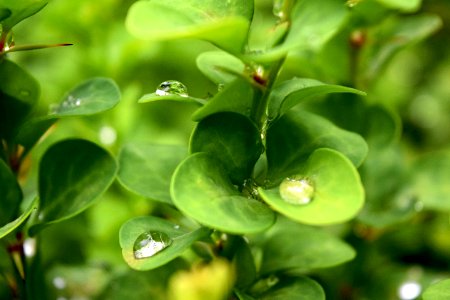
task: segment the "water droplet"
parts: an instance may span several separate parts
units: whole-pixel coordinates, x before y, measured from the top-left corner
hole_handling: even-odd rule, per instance
[[[74,108],[78,107],[82,104],[82,100],[71,95],[69,95],[66,100],[61,103],[60,105],[54,106],[52,105],[50,108],[50,113],[60,113],[60,112],[65,110]]]
[[[146,232],[142,234],[136,239],[133,249],[135,258],[139,259],[151,257],[155,255],[171,245],[172,239],[166,234],[162,232],[150,231],[151,232]]]
[[[164,82],[159,85],[155,93],[155,94],[159,96],[174,95],[178,95],[184,97],[188,97],[188,93],[187,88],[184,84],[178,81],[173,80],[169,80]]]
[[[273,14],[277,17],[281,19],[284,18],[285,14],[284,12],[285,0],[275,0],[273,6]]]
[[[174,225],[174,229],[178,230],[179,228],[180,230],[180,225]]]
[[[315,190],[311,182],[307,178],[300,176],[295,176],[293,177],[289,177],[283,180],[279,188],[280,195],[283,200],[291,204],[300,205],[304,205],[309,203],[313,200]]]

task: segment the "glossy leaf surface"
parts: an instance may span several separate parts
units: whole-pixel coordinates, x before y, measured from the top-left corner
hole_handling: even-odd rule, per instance
[[[305,178],[310,181],[314,191],[312,200],[309,204],[301,205],[292,204],[286,201],[281,195],[279,186],[266,190],[259,188],[260,195],[273,209],[288,217],[301,223],[313,225],[322,225],[339,223],[347,221],[356,216],[362,207],[364,202],[364,191],[357,171],[348,158],[336,151],[331,149],[322,148],[314,151],[309,157],[308,160],[302,163],[298,162],[291,164],[287,176],[300,176]]]
[[[119,155],[119,166],[118,179],[125,187],[138,194],[157,201],[168,203],[172,203],[170,196],[170,182],[172,174],[177,166],[187,155],[187,151],[186,147],[165,145],[139,144],[129,144],[124,146]]]
[[[166,220],[154,217],[146,216],[134,218],[128,221],[121,227],[119,235],[119,240],[123,256],[128,265],[134,269],[139,270],[148,270],[156,268],[165,264],[179,256],[196,241],[206,237],[210,234],[210,230],[204,228],[200,228],[194,231],[189,232],[177,225]],[[145,258],[136,259],[134,253],[134,246],[136,241],[141,234],[146,232],[161,232],[167,235],[172,241],[169,246],[153,256]]]
[[[251,233],[262,231],[271,226],[274,221],[274,213],[265,204],[258,201],[241,196],[239,192],[231,182],[221,162],[205,153],[195,153],[182,162],[176,170],[173,176],[171,186],[171,193],[174,204],[185,214],[191,217],[206,226],[227,232],[240,234]]]
[[[196,0],[156,0],[152,1],[140,1],[134,4],[130,9],[127,17],[126,24],[127,28],[131,33],[140,38],[152,40],[166,40],[180,38],[197,38],[207,40],[228,51],[238,53],[242,50],[246,39],[250,21],[253,15],[253,1],[241,0],[222,1],[208,0],[194,1]]]
[[[199,122],[192,135],[190,143],[190,153],[201,152],[205,152],[221,161],[232,181],[237,184],[242,183],[245,179],[249,178],[255,164],[262,152],[263,148],[259,132],[255,125],[247,118],[239,114],[233,113],[219,113],[207,117]]]
[[[12,232],[26,221],[31,214],[32,213],[37,209],[38,205],[38,198],[35,198],[32,202],[27,208],[19,217],[12,221],[1,227],[0,228],[0,239]]]
[[[217,84],[223,84],[228,83],[232,81],[236,78],[236,74],[244,74],[245,66],[243,62],[236,57],[229,54],[225,52],[219,51],[214,51],[210,52],[204,52],[198,56],[196,62],[198,67],[202,73],[212,81]]]
[[[112,156],[102,148],[91,142],[83,140],[74,139],[72,140],[66,140],[53,145],[44,155],[41,160],[39,167],[39,194],[40,202],[39,213],[40,211],[39,223],[34,225],[30,229],[30,234],[33,235],[50,223],[58,222],[74,216],[82,212],[95,202],[95,201],[111,184],[115,177],[117,169],[116,163]]]
[[[23,20],[33,15],[42,9],[49,1],[31,0],[23,0],[19,1],[15,0],[0,0],[0,8],[3,13],[0,17],[0,21],[3,27],[3,30],[9,31],[10,29]]]

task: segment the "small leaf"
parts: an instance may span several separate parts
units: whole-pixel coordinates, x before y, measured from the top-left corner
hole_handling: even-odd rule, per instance
[[[236,240],[233,244],[233,253],[234,251],[233,262],[234,266],[236,275],[236,286],[243,289],[249,287],[256,280],[257,276],[257,271],[254,258],[249,245],[243,237],[236,236]]]
[[[166,95],[160,96],[162,95],[158,95],[155,93],[149,93],[151,94],[146,94],[141,97],[138,101],[138,103],[146,103],[160,101],[170,101],[187,103],[191,103],[199,105],[203,105],[207,103],[204,99],[196,98],[188,96],[182,96],[174,94]]]
[[[0,138],[11,140],[17,132],[18,129],[32,110],[37,102],[40,90],[39,85],[35,79],[24,70],[14,63],[5,59],[0,62]]]
[[[23,0],[19,1],[15,0],[2,0],[0,5],[4,11],[3,16],[0,20],[3,30],[8,31],[17,24],[23,20],[33,15],[41,10],[49,1],[31,0]],[[6,13],[7,10],[10,13]]]
[[[308,155],[318,148],[329,148],[337,150],[345,155],[352,161],[355,166],[360,166],[367,154],[368,150],[367,145],[362,137],[355,133],[341,129],[326,119],[304,111],[287,114],[278,120],[268,129],[266,146],[269,171],[269,178],[274,179],[290,174],[285,174],[285,170],[297,162],[305,160]]]
[[[39,167],[39,191],[40,205],[39,210],[40,214],[39,219],[40,223],[33,225],[30,229],[30,235],[34,235],[41,229],[50,224],[62,221],[72,217],[80,213],[89,207],[111,184],[115,177],[117,169],[116,162],[106,150],[89,141],[74,139],[60,142],[50,147],[42,158]]]
[[[35,198],[25,211],[18,218],[11,222],[10,222],[2,227],[0,227],[0,239],[4,237],[13,231],[26,221],[30,214],[37,209],[38,205],[38,198]]]
[[[267,52],[249,55],[249,59],[258,61],[264,63],[278,60],[287,55],[288,52],[295,49],[307,53],[313,51],[317,51],[335,34],[336,34],[341,26],[345,21],[348,12],[344,4],[341,0],[327,0],[317,1],[299,0],[292,10],[291,16],[292,24],[287,37],[282,45],[275,47]]]
[[[250,83],[242,79],[236,79],[235,81],[225,86],[225,88],[214,96],[208,103],[194,113],[192,117],[193,121],[198,121],[210,115],[221,112],[233,112],[241,114],[247,117],[250,117],[253,105],[253,99],[256,93]]]
[[[198,67],[203,74],[207,77],[213,82],[217,84],[223,84],[231,82],[237,77],[231,73],[240,74],[244,74],[245,64],[241,60],[234,56],[222,51],[212,51],[210,52],[205,52],[199,55],[196,62]],[[225,72],[222,70],[230,70],[230,72]]]
[[[281,299],[286,300],[325,300],[325,294],[321,286],[315,281],[307,277],[283,277],[277,280],[279,282],[267,291],[259,295],[256,299],[261,300]]]
[[[172,174],[177,166],[187,155],[187,151],[186,147],[165,145],[137,144],[129,144],[124,146],[119,155],[119,169],[118,178],[122,185],[134,192],[138,194],[157,201],[168,203],[172,203],[170,196],[170,182]]]
[[[174,204],[186,215],[193,218],[203,225],[226,232],[240,234],[260,232],[268,228],[273,224],[275,215],[266,205],[258,201],[241,196],[237,189],[233,186],[224,169],[221,162],[205,153],[195,153],[183,161],[176,170],[173,176],[171,186],[171,193]]]
[[[21,203],[22,199],[22,191],[17,181],[15,176],[10,169],[6,163],[0,158],[0,227],[7,223],[13,220],[17,213]]]
[[[256,162],[263,151],[262,143],[258,129],[249,119],[239,114],[233,113],[218,113],[207,117],[199,122],[192,135],[190,143],[190,153],[201,152],[205,152],[210,154],[220,160],[225,167],[232,182],[238,184],[242,183],[245,179],[249,178]]]
[[[310,156],[307,161],[302,163],[297,162],[290,165],[288,176],[301,176],[310,182],[313,188],[312,201],[303,205],[293,204],[286,200],[280,192],[280,186],[267,190],[259,188],[260,194],[263,200],[269,204],[273,209],[292,219],[305,224],[316,225],[323,225],[339,223],[347,221],[356,216],[362,207],[364,202],[364,191],[357,171],[348,158],[336,151],[331,149],[322,148],[314,151]]]
[[[281,116],[293,107],[303,101],[312,97],[333,93],[353,93],[361,95],[365,95],[365,93],[355,89],[337,85],[326,84],[314,79],[296,78],[291,80],[285,81],[281,84],[273,89],[269,98],[269,105],[268,109],[270,118],[273,118]]]
[[[180,38],[197,38],[209,41],[227,51],[238,53],[242,50],[247,37],[250,21],[253,15],[253,1],[241,0],[221,1],[201,0],[203,1],[185,0],[155,0],[153,1],[139,1],[132,5],[127,15],[126,24],[128,30],[134,35],[140,38],[152,40],[166,40]]]
[[[180,256],[188,248],[196,241],[204,238],[210,235],[211,231],[205,228],[200,228],[192,232],[187,231],[175,224],[165,220],[155,217],[145,216],[132,219],[123,224],[119,233],[119,240],[123,256],[128,265],[134,269],[139,270],[150,270],[161,266]],[[135,254],[135,243],[139,236],[147,232],[159,232],[167,235],[171,241],[169,245],[161,251],[149,257],[136,259]]]
[[[66,94],[60,104],[51,111],[51,116],[59,118],[69,116],[78,116],[95,114],[113,108],[120,101],[120,92],[116,84],[111,79],[105,78],[93,78],[80,84]]]
[[[422,2],[422,0],[376,0],[380,3],[387,7],[394,9],[398,9],[404,12],[413,12],[417,11],[420,7]]]
[[[439,152],[431,153],[419,159],[414,163],[412,173],[412,180],[411,185],[413,189],[413,194],[416,195],[418,200],[421,201],[426,208],[444,211],[450,211],[450,185],[448,184],[450,181],[450,152],[446,151],[447,152]]]
[[[321,268],[326,268],[338,265],[346,262],[354,258],[356,253],[351,246],[324,230],[308,226],[297,224],[287,220],[281,219],[268,232],[269,236],[265,241],[263,248],[263,256],[261,270],[261,274],[266,274],[283,271],[308,272]]]
[[[424,292],[422,296],[423,300],[446,300],[450,298],[450,279],[445,279],[429,286]]]

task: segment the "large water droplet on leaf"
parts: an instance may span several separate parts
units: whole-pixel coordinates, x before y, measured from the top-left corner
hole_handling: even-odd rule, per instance
[[[288,177],[284,179],[280,185],[279,189],[280,195],[283,200],[291,204],[300,205],[304,205],[309,203],[313,200],[315,190],[312,184],[308,179],[301,176],[294,176],[292,177]]]
[[[184,97],[188,97],[188,93],[187,88],[184,84],[178,81],[173,80],[169,80],[164,82],[159,85],[155,93],[156,95],[161,96],[174,95],[178,95]]]
[[[134,244],[133,250],[135,259],[139,259],[151,257],[162,251],[166,248],[171,245],[172,239],[166,234],[162,232],[150,231],[151,232],[146,232],[138,236]]]

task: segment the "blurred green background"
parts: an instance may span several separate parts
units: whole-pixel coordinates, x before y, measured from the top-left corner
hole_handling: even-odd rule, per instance
[[[13,53],[8,56],[29,71],[41,84],[41,101],[36,113],[46,113],[51,105],[59,102],[67,91],[85,79],[100,76],[110,77],[116,81],[122,92],[122,102],[111,111],[98,116],[61,120],[45,142],[39,145],[30,160],[33,171],[40,156],[51,143],[67,137],[81,137],[96,141],[116,155],[123,144],[135,141],[170,144],[187,144],[193,125],[189,118],[195,108],[185,104],[168,103],[136,104],[143,94],[154,92],[159,83],[171,79],[183,82],[192,96],[204,98],[217,92],[217,88],[196,67],[196,57],[201,53],[216,48],[206,42],[189,40],[157,42],[141,41],[131,36],[125,29],[124,22],[128,8],[135,1],[125,0],[70,1],[52,0],[42,11],[18,25],[14,32],[17,45],[39,43],[74,43],[69,47]],[[398,142],[378,147],[361,172],[367,183],[379,188],[398,184],[397,175],[408,169],[408,163],[428,152],[437,153],[450,150],[450,0],[426,0],[419,11],[407,13],[362,1],[355,9],[353,23],[330,40],[323,51],[310,57],[291,53],[279,79],[286,79],[294,76],[315,78],[324,82],[351,85],[368,92],[366,103],[380,105],[392,114],[392,119],[398,123],[401,136]],[[134,299],[162,294],[161,290],[147,288],[161,285],[157,279],[168,277],[164,272],[133,272],[123,261],[118,241],[118,232],[121,225],[130,218],[155,212],[162,214],[168,209],[128,192],[116,183],[97,204],[76,218],[45,230],[42,234],[42,262],[46,271],[45,279],[56,299],[89,299],[94,297]],[[450,276],[450,221],[448,212],[422,211],[417,204],[413,214],[404,214],[395,221],[381,226],[372,226],[370,213],[350,224],[329,228],[345,237],[359,251],[355,261],[331,270],[324,270],[311,275],[323,285],[329,299],[416,299],[401,296],[401,287],[411,282],[421,289],[435,280]],[[426,40],[409,45],[391,57],[372,74],[369,67],[352,74],[352,51],[348,44],[348,34],[358,34],[358,28],[368,28],[368,37],[383,34],[395,20],[386,18],[386,12],[393,16],[427,13],[439,15],[444,25]],[[251,39],[253,47],[263,44],[266,31],[276,22],[272,12],[272,0],[256,0],[256,10]],[[27,185],[34,186],[36,174],[30,174]],[[374,194],[368,189],[368,202]],[[347,123],[349,114],[338,125]],[[121,289],[133,294],[119,294]],[[378,174],[384,181],[376,181]]]

